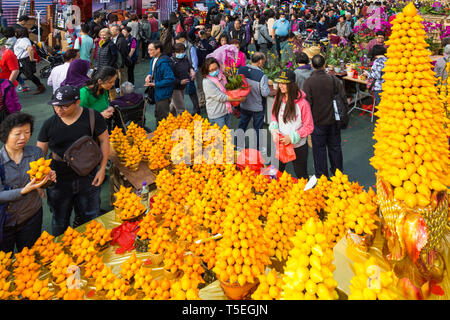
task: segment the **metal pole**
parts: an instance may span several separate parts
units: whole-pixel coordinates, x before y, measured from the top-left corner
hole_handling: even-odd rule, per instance
[[[39,11],[35,10],[35,11],[37,15],[37,19],[38,35],[38,43],[42,42],[41,41],[41,36],[40,21],[40,17],[41,11]]]

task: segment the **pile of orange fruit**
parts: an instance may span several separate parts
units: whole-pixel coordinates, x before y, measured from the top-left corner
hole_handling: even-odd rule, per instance
[[[350,206],[350,201],[356,202],[363,190],[363,189],[358,183],[350,182],[347,175],[343,174],[340,170],[336,170],[335,176],[332,177],[329,182],[319,181],[322,187],[321,191],[326,193],[325,207],[323,208],[326,213],[324,220],[324,227],[328,230],[327,235],[327,239],[329,243],[336,243],[344,237],[350,226],[345,223],[351,220],[346,216],[349,214],[353,214],[354,207]],[[373,202],[375,194],[370,192],[371,202]],[[361,214],[365,213],[364,209]]]
[[[284,198],[275,200],[269,208],[267,217],[267,221],[264,230],[264,235],[271,250],[271,256],[275,257],[280,261],[286,260],[290,251],[293,246],[290,240],[298,229],[311,217],[317,217],[317,214],[314,201],[315,201],[314,192],[311,190],[304,191],[307,181],[301,178],[287,193]]]
[[[85,232],[83,233],[87,238],[89,240],[94,242],[98,247],[102,247],[104,246],[112,240],[111,231],[113,230],[106,229],[101,223],[96,221],[97,220],[93,220],[87,224]]]
[[[75,265],[75,263],[71,257],[67,254],[63,253],[61,253],[51,262],[50,267],[50,271],[52,275],[54,284],[58,284],[65,283],[69,274],[68,275],[68,270],[69,266],[74,265]]]
[[[377,214],[378,210],[376,203],[377,200],[375,192],[370,188],[368,192],[363,192],[354,197],[348,199],[349,205],[347,208],[348,210],[344,217],[344,225],[346,229],[351,231],[358,235],[369,235],[374,236],[374,231],[377,227],[376,222],[380,221],[380,220]]]
[[[35,255],[35,251],[26,247],[20,252],[15,254],[16,261],[13,264],[13,280],[15,288],[11,293],[11,297],[22,299],[26,298],[31,300],[44,299],[42,298],[48,299],[53,296],[52,290],[51,292],[47,286],[48,278],[45,283],[38,279],[41,272],[41,265],[36,262]]]
[[[207,241],[202,241],[199,243],[193,242],[189,248],[189,250],[193,252],[196,256],[200,257],[202,261],[206,264],[208,270],[210,270],[214,267],[216,262],[215,253],[218,242],[215,240],[211,240]]]
[[[151,156],[152,148],[152,146],[149,140],[147,138],[141,142],[142,143],[138,145],[139,151],[141,155],[142,156],[141,161],[146,162],[148,162]]]
[[[119,191],[113,194],[116,198],[116,200],[113,204],[115,208],[116,212],[119,211],[120,218],[123,220],[127,220],[132,219],[138,217],[143,214],[146,210],[145,205],[141,203],[142,200],[143,199],[131,191],[132,187],[126,188],[120,185]]]
[[[241,173],[237,173],[236,175],[224,178],[224,184],[228,186],[228,193],[229,201],[225,210],[226,216],[223,223],[223,237],[216,248],[216,264],[213,270],[220,281],[232,284],[238,283],[242,286],[248,283],[255,283],[259,275],[264,274],[265,266],[270,264],[269,249],[264,238],[264,232],[261,220],[259,220],[259,211],[255,210],[256,205],[255,194],[252,192],[250,180],[244,180]]]
[[[104,267],[105,266],[103,262],[103,256],[94,255],[91,260],[86,263],[83,267],[84,271],[83,275],[87,278],[91,278],[96,279],[101,271]]]
[[[50,289],[48,285],[48,279],[41,280],[37,279],[35,279],[32,286],[27,288],[22,291],[21,296],[24,298],[31,300],[48,300],[54,296],[54,294]]]
[[[116,148],[116,147],[122,144],[126,138],[126,137],[123,132],[122,129],[116,126],[111,132],[110,136],[109,137],[110,142],[112,145],[115,150]]]
[[[231,136],[226,127],[222,128],[216,125],[212,125],[207,119],[203,119],[200,115],[192,115],[186,111],[176,117],[171,114],[165,119],[159,122],[157,129],[153,132],[153,136],[151,140],[152,146],[152,150],[149,165],[151,170],[163,169],[172,163],[179,164],[188,162],[192,164],[199,163],[209,163],[215,159],[219,160],[223,163],[227,163],[226,158],[234,160],[234,145],[233,147]],[[184,129],[186,133],[189,133],[189,138],[182,135],[177,139],[172,139],[172,135],[179,129]],[[216,155],[214,146],[217,144],[222,144],[217,149],[222,152]],[[179,142],[188,138],[191,141]],[[211,129],[216,129],[216,131],[207,131]],[[216,134],[220,141],[216,141]],[[207,136],[208,133],[212,133],[212,136]],[[174,149],[175,145],[178,148]]]
[[[373,256],[363,263],[354,261],[355,276],[351,280],[349,300],[398,300],[399,296],[397,287],[399,282],[393,271],[381,271],[380,267],[376,265],[376,259]]]
[[[8,281],[4,278],[0,278],[0,300],[7,300],[11,295],[10,289],[12,281]]]
[[[36,241],[32,247],[38,256],[41,263],[44,264],[50,263],[55,257],[61,253],[63,249],[63,245],[59,242],[54,242],[54,236],[50,235],[46,230],[41,235]]]
[[[142,260],[137,258],[135,253],[133,252],[129,259],[122,263],[121,268],[120,274],[122,278],[129,281],[133,278],[136,273],[140,268],[142,266],[143,262]]]
[[[75,288],[73,289],[69,289],[66,284],[62,283],[59,288],[61,288],[60,289],[56,295],[57,299],[68,300],[83,300],[85,294],[84,290]]]
[[[256,290],[251,297],[254,300],[280,300],[282,293],[282,289],[284,285],[283,277],[280,275],[278,275],[275,269],[271,269],[266,275],[261,275],[258,277],[259,281],[259,284]]]
[[[92,258],[93,256],[97,254],[97,251],[95,243],[93,241],[89,241],[86,237],[80,237],[75,239],[69,250],[75,259],[75,263],[78,265],[84,262],[89,262]]]
[[[127,152],[124,159],[125,161],[125,166],[129,168],[129,169],[133,171],[137,171],[139,167],[140,166],[138,166],[142,159],[142,156],[140,152],[138,147],[134,144]]]
[[[126,280],[121,278],[117,276],[112,272],[111,268],[105,266],[100,272],[99,276],[95,280],[96,293],[104,294],[105,299],[112,300],[129,300],[135,297],[128,295],[127,293],[130,288],[130,284],[127,284]]]
[[[115,147],[115,151],[120,163],[124,165],[126,164],[126,160],[127,154],[131,148],[131,145],[126,138],[127,137],[124,137],[122,142]]]
[[[335,290],[337,283],[333,278],[333,272],[336,268],[333,264],[334,257],[332,248],[327,241],[326,232],[322,222],[317,218],[310,218],[303,226],[301,230],[297,231],[295,235],[291,240],[294,246],[289,255],[284,272],[283,280],[285,284],[283,287],[282,298],[286,300],[334,300],[338,298],[338,294]]]
[[[134,273],[134,282],[133,287],[135,290],[139,290],[146,291],[146,288],[148,288],[150,284],[153,279],[152,272],[152,268],[146,267],[144,266],[146,265],[141,265],[139,269]]]
[[[378,118],[374,132],[375,150],[371,163],[376,170],[378,176],[392,187],[389,197],[400,201],[410,208],[430,206],[433,192],[446,191],[450,183],[450,166],[449,149],[445,126],[445,109],[439,98],[435,74],[432,69],[431,52],[427,49],[426,36],[422,22],[423,18],[419,14],[411,1],[396,17],[392,22],[392,33],[387,43],[387,59],[384,69],[382,98],[377,113]]]
[[[4,253],[6,252],[0,251],[0,279],[5,279],[10,275],[10,271],[9,271],[11,264],[12,266],[12,262],[11,255],[12,257],[12,252]]]
[[[51,170],[50,166],[52,159],[50,159],[46,160],[45,158],[41,158],[37,160],[29,163],[30,169],[26,173],[30,176],[30,180],[36,179],[36,182],[39,182],[45,179],[45,177],[49,174]]]

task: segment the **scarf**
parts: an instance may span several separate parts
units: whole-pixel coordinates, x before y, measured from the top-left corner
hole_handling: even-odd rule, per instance
[[[226,83],[227,83],[226,79],[223,75],[222,72],[219,72],[219,77],[213,77],[209,75],[207,75],[208,80],[209,79],[218,86],[218,87],[223,93],[227,94],[227,90],[225,88]],[[227,100],[226,105],[228,113],[232,113],[232,106],[230,102],[228,101]]]

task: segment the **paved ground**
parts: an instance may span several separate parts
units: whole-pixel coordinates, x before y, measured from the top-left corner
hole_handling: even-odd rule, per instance
[[[359,112],[354,111],[351,115],[349,128],[342,132],[342,140],[344,159],[344,172],[349,175],[351,180],[356,181],[367,188],[375,184],[374,169],[369,165],[369,160],[373,153],[373,143],[372,136],[375,123],[371,123],[368,115],[360,116]],[[34,145],[43,122],[53,114],[53,110],[47,103],[51,98],[52,88],[47,86],[47,91],[40,95],[35,96],[31,94],[35,90],[35,86],[30,82],[26,81],[32,90],[26,93],[19,93],[19,98],[23,107],[22,111],[29,113],[35,117],[35,128],[33,134],[29,143]],[[148,61],[144,61],[135,67],[136,92],[143,93],[144,89],[143,85],[145,77],[149,70]],[[101,200],[102,198],[102,209],[106,210],[110,210],[109,203],[109,178],[107,177],[102,187]],[[146,126],[152,130],[156,128],[154,116],[154,106],[147,106],[146,115]],[[51,214],[45,200],[44,202],[44,217],[43,230],[51,231]],[[308,170],[309,174],[313,175],[312,149],[309,150]],[[192,104],[188,96],[186,100],[186,108],[192,112]],[[232,122],[232,127],[236,128],[239,120],[233,117]],[[293,174],[293,168],[289,165],[287,169],[289,173]]]

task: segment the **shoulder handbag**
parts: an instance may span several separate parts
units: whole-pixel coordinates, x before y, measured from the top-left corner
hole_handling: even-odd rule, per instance
[[[6,222],[9,217],[10,213],[8,211],[9,202],[4,203],[0,204],[0,242],[3,241],[3,229]],[[2,184],[4,183],[5,179],[5,173],[4,168],[2,164],[0,164],[0,176]],[[4,186],[4,190],[8,190],[11,188],[5,185]]]
[[[56,160],[65,162],[69,166],[80,176],[86,176],[90,174],[100,162],[103,156],[99,146],[93,137],[94,133],[95,122],[94,109],[89,109],[89,115],[91,132],[91,136],[86,135],[75,141],[64,153],[63,159],[53,152],[53,158]]]
[[[336,120],[340,129],[346,129],[348,125],[349,121],[349,117],[348,115],[347,108],[339,92],[339,90],[336,77],[332,76],[333,84],[333,106]]]

